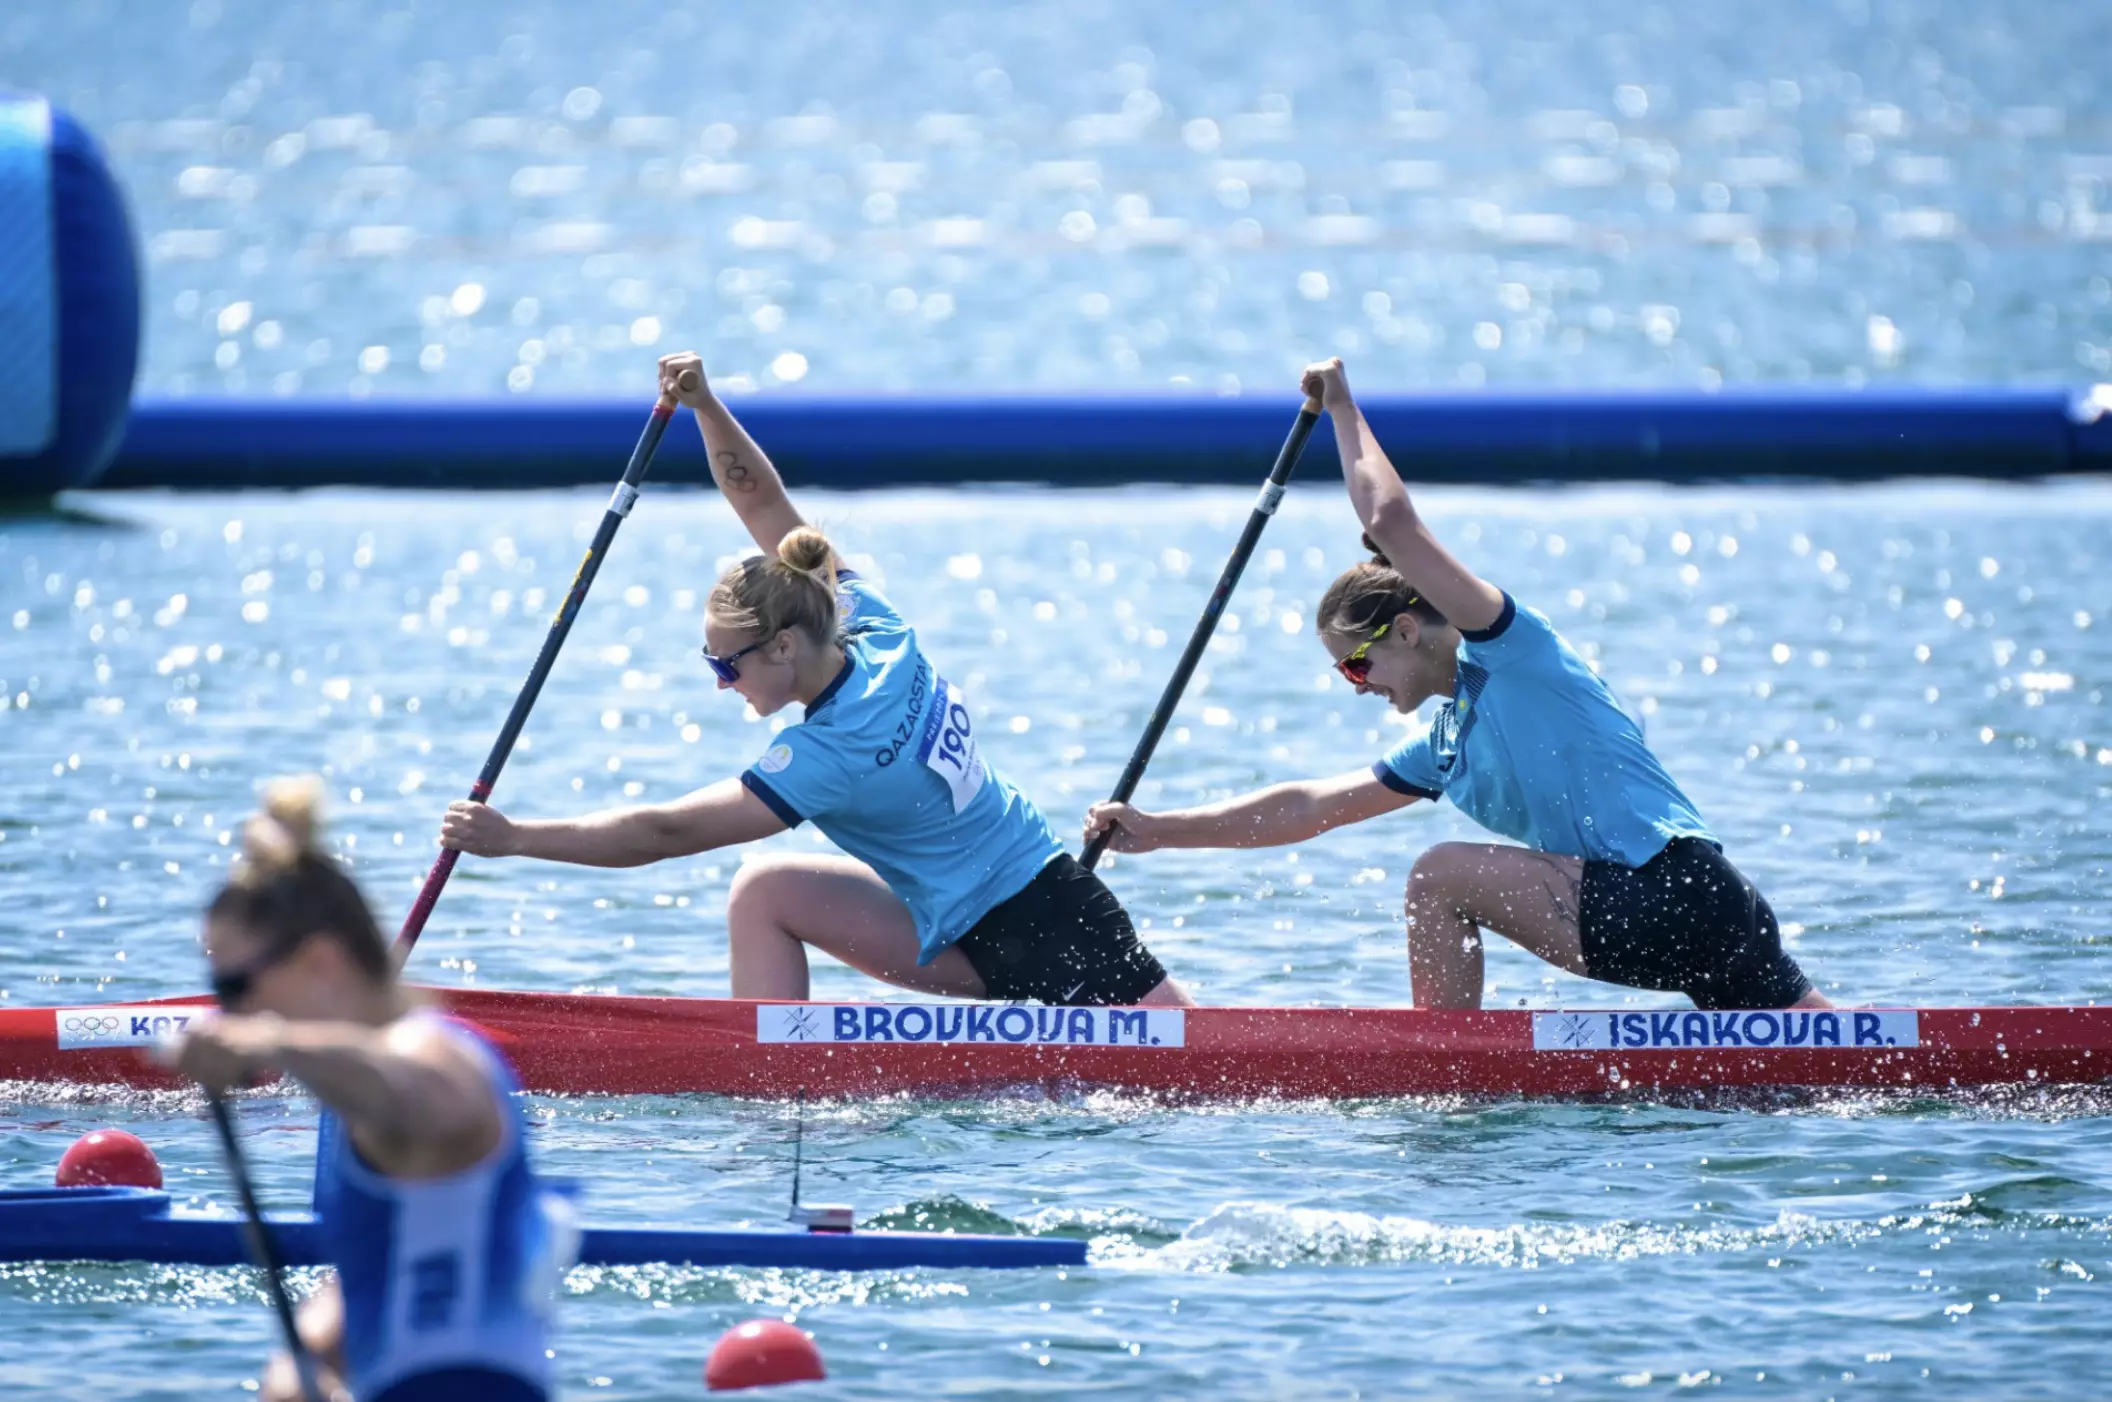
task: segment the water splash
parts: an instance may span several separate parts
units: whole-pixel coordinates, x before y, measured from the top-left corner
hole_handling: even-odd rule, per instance
[[[1373,1266],[1412,1262],[1531,1270],[1589,1260],[1618,1260],[1655,1256],[1793,1249],[1870,1238],[1880,1231],[1874,1223],[1827,1221],[1785,1211],[1775,1223],[1759,1228],[1615,1221],[1600,1224],[1524,1223],[1495,1227],[1448,1225],[1417,1218],[1247,1201],[1223,1204],[1164,1247],[1144,1247],[1118,1237],[1095,1242],[1094,1264],[1114,1269],[1207,1273],[1293,1266]]]

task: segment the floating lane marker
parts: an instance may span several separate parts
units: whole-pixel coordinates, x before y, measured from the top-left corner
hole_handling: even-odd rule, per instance
[[[1536,1012],[1533,1016],[1533,1042],[1535,1051],[1596,1051],[1638,1049],[1692,1049],[1761,1050],[1835,1048],[1878,1050],[1920,1046],[1918,1012],[1897,1010],[1695,1011],[1676,1010],[1659,1012],[1572,1011]]]
[[[758,1043],[831,1043],[1053,1044],[1133,1049],[1177,1049],[1185,1046],[1185,1013],[1182,1009],[944,1004],[808,1004],[763,1004],[756,1009]]]

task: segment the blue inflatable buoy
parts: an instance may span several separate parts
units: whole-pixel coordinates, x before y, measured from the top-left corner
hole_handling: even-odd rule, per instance
[[[140,347],[141,314],[139,264],[122,197],[98,144],[77,122],[39,97],[0,93],[0,498],[40,497],[93,483],[114,455],[125,425]]]

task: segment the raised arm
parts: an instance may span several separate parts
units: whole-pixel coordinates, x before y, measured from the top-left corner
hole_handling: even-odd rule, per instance
[[[1503,593],[1466,567],[1435,538],[1417,512],[1404,484],[1351,395],[1339,357],[1307,367],[1300,388],[1309,397],[1319,396],[1333,423],[1350,499],[1363,529],[1401,575],[1456,628],[1472,632],[1494,625],[1503,610]]]
[[[603,810],[572,819],[515,821],[488,805],[462,800],[452,803],[443,820],[441,844],[486,857],[521,856],[599,867],[634,867],[761,839],[784,830],[786,823],[736,778],[722,781],[668,803]]]
[[[760,549],[773,557],[785,535],[805,523],[787,495],[782,481],[770,460],[710,387],[700,356],[689,351],[660,358],[660,390],[693,410],[709,455],[713,478]],[[684,392],[678,384],[683,371],[694,369],[697,374],[696,389]]]
[[[1395,811],[1418,799],[1387,787],[1368,768],[1330,778],[1283,783],[1212,804],[1164,813],[1149,813],[1124,803],[1104,802],[1093,806],[1084,824],[1088,844],[1110,825],[1115,829],[1110,844],[1118,852],[1142,852],[1167,847],[1204,848],[1252,848],[1287,845],[1308,840],[1334,828]]]

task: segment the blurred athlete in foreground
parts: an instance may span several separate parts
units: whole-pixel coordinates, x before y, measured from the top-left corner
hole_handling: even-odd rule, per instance
[[[469,1029],[419,1005],[398,983],[387,943],[350,876],[316,845],[317,789],[312,782],[279,781],[245,831],[242,859],[206,914],[205,944],[221,1014],[195,1021],[162,1056],[174,1069],[215,1090],[242,1086],[258,1075],[290,1074],[325,1106],[318,1149],[316,1207],[335,1277],[302,1304],[299,1330],[334,1391],[347,1387],[358,1402],[540,1402],[549,1396],[549,1303],[574,1246],[568,1211],[539,1188],[529,1168],[514,1076],[496,1052]],[[264,1396],[293,1402],[301,1396],[291,1360],[280,1354],[266,1372]]]

